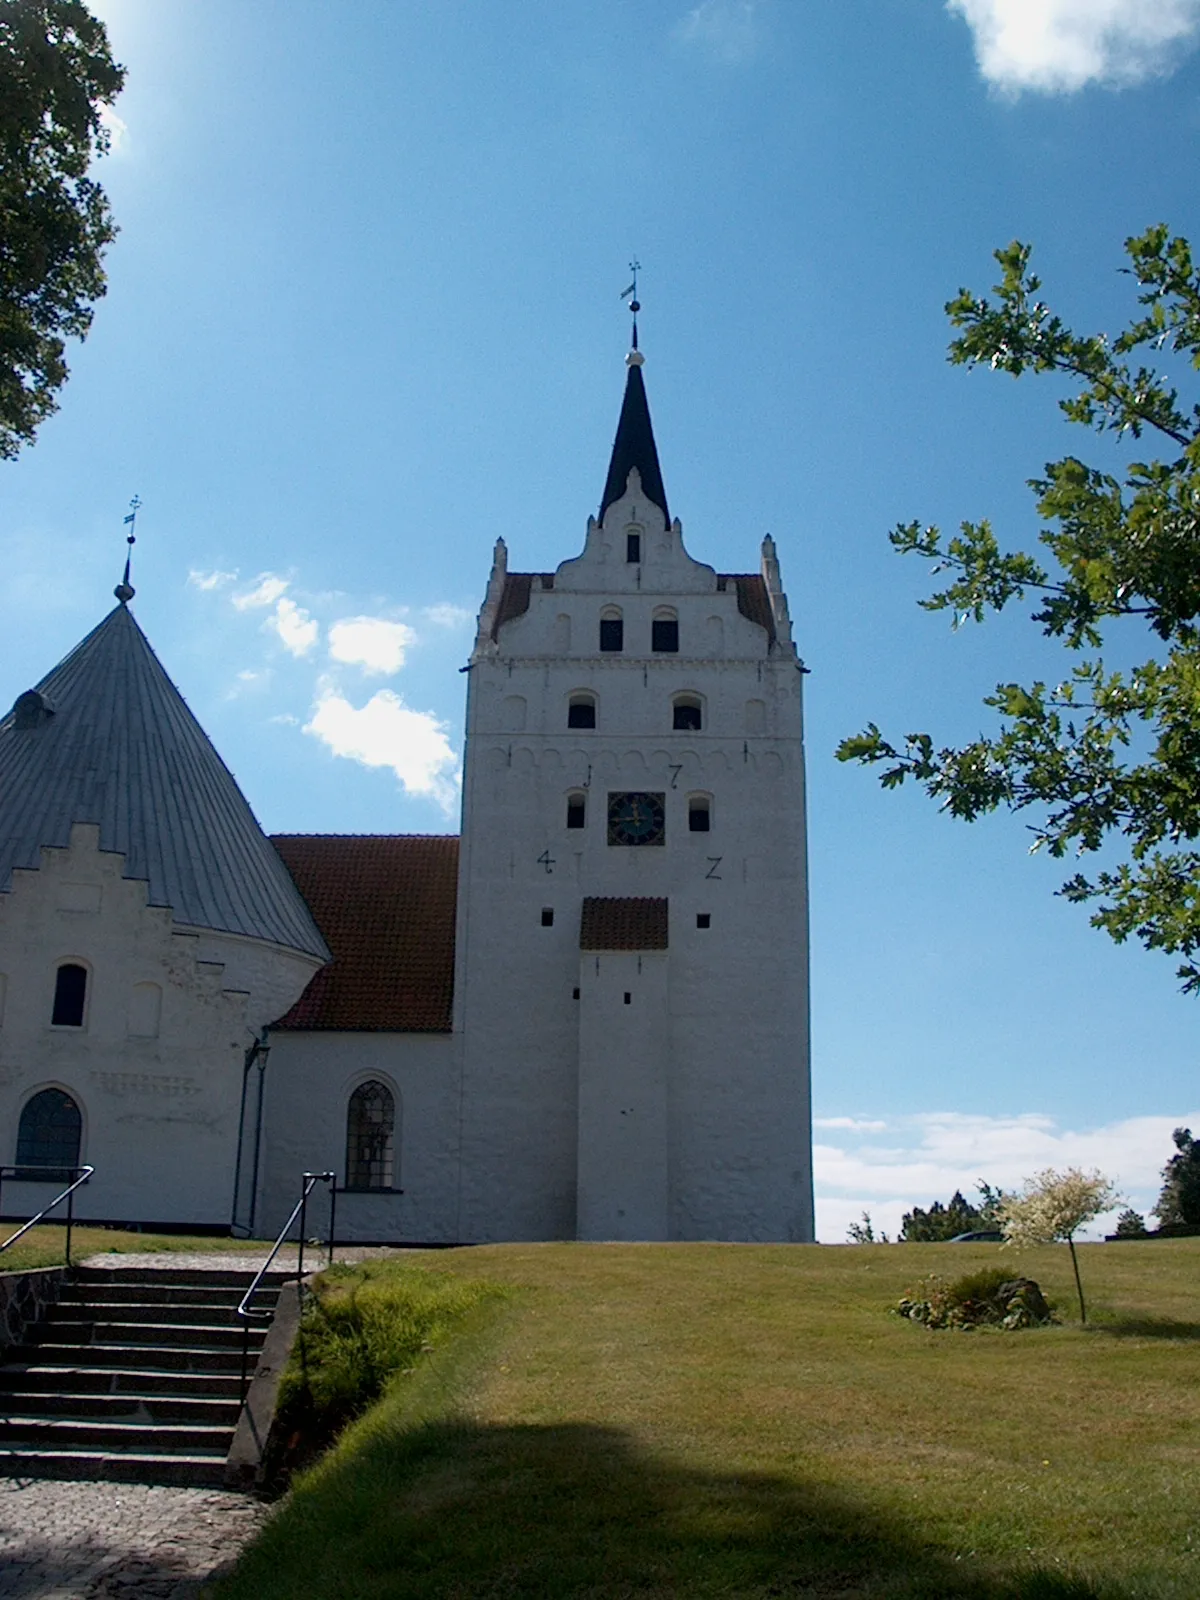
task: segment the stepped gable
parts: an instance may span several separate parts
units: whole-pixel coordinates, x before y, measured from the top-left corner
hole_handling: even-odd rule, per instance
[[[280,1029],[309,1030],[450,1032],[453,990],[458,857],[458,836],[288,836],[274,836],[272,841],[301,890],[334,955],[331,964],[315,975],[299,1000],[275,1026]]]
[[[717,589],[721,592],[726,591],[729,584],[734,583],[739,612],[749,620],[764,628],[768,634],[770,643],[775,644],[777,635],[774,616],[766,582],[760,574],[720,574],[717,579]]]
[[[301,896],[260,827],[234,779],[163,668],[124,601],[0,720],[0,892],[11,890],[13,869],[38,869],[42,847],[67,848],[73,823],[98,824],[100,849],[124,856],[124,877],[146,881],[149,905],[169,907],[177,924],[265,940],[325,961],[330,955]]]

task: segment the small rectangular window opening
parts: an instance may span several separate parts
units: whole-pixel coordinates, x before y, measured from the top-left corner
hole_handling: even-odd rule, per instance
[[[693,802],[689,807],[688,819],[689,831],[706,833],[710,831],[710,813],[707,801]]]
[[[623,648],[623,618],[601,618],[600,623],[600,635],[599,640],[601,652],[621,652]]]
[[[652,621],[652,650],[657,653],[678,653],[679,643],[678,621],[674,619],[657,619]]]
[[[641,534],[631,533],[626,535],[626,559],[628,563],[641,563]]]
[[[572,997],[575,1001],[580,999],[580,987],[574,987],[572,994]]]
[[[541,913],[541,925],[544,927],[549,927],[553,925],[554,921],[554,912],[553,908],[543,907]]]
[[[574,701],[569,704],[568,715],[568,728],[594,729],[596,725],[596,708],[593,701]]]
[[[583,829],[586,824],[586,803],[582,798],[576,799],[568,799],[567,809],[566,824],[567,829]]]
[[[624,992],[624,1004],[630,1005],[632,997],[630,992]]]
[[[83,1027],[88,975],[84,967],[73,963],[64,963],[57,970],[51,1022],[53,1026]]]
[[[707,913],[698,913],[696,919],[696,925],[698,929],[708,929],[711,925],[711,914]]]
[[[675,705],[673,709],[673,730],[678,731],[700,731],[702,723],[701,710],[699,706],[684,703]]]

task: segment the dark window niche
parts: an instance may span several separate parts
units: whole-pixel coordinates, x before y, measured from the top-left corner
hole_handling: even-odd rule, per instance
[[[83,1027],[88,975],[85,967],[72,963],[65,963],[58,968],[52,1014],[52,1026]]]
[[[694,802],[689,806],[688,819],[689,832],[706,833],[710,831],[710,811],[707,801],[703,802]]]
[[[679,628],[678,621],[674,619],[654,619],[652,623],[652,651],[658,653],[679,653]]]
[[[629,533],[626,537],[626,562],[631,563],[641,563],[641,535],[636,533]]]
[[[572,997],[575,1001],[580,999],[580,987],[574,987],[572,994]]]
[[[594,729],[596,725],[596,709],[595,702],[590,700],[576,700],[569,703],[568,712],[568,728],[579,729]]]
[[[601,652],[610,653],[620,653],[623,649],[623,618],[601,618],[599,628],[599,646]]]
[[[676,703],[673,708],[673,730],[678,731],[700,731],[702,726],[702,715],[700,706],[688,703]]]
[[[553,908],[542,908],[541,915],[541,926],[546,927],[553,926],[554,920],[554,912]]]
[[[632,997],[630,992],[624,992],[624,1004],[630,1005]]]
[[[698,913],[696,919],[696,925],[698,929],[709,929],[711,925],[711,914],[707,913]]]
[[[586,802],[582,797],[571,797],[567,802],[566,825],[567,829],[583,829],[586,824]]]

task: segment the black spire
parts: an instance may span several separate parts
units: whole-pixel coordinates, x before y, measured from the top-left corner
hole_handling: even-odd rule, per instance
[[[666,526],[671,525],[641,368],[644,359],[635,347],[627,358],[628,377],[599,515],[601,522],[608,507],[624,495],[630,470],[635,467],[639,470],[643,493],[662,510]]]

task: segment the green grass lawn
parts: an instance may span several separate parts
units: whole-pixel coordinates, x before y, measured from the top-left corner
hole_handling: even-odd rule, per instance
[[[418,1269],[514,1288],[345,1433],[339,1445],[298,1483],[230,1577],[214,1590],[221,1600],[400,1600],[407,1597],[828,1596],[1138,1596],[1193,1600],[1200,1594],[1200,1240],[1083,1246],[1080,1260],[1095,1322],[1079,1327],[1065,1248],[1015,1258],[1060,1307],[1064,1326],[1020,1332],[933,1333],[887,1314],[887,1305],[930,1269],[952,1275],[1003,1259],[989,1246],[808,1247],[555,1245],[487,1247],[416,1258]]]
[[[271,1242],[232,1239],[228,1237],[157,1234],[75,1225],[72,1231],[72,1259],[77,1264],[91,1255],[113,1252],[124,1253],[230,1252],[267,1255]],[[0,1256],[0,1273],[62,1264],[64,1257],[65,1226],[40,1224]],[[18,1230],[20,1222],[0,1224],[0,1242]]]

